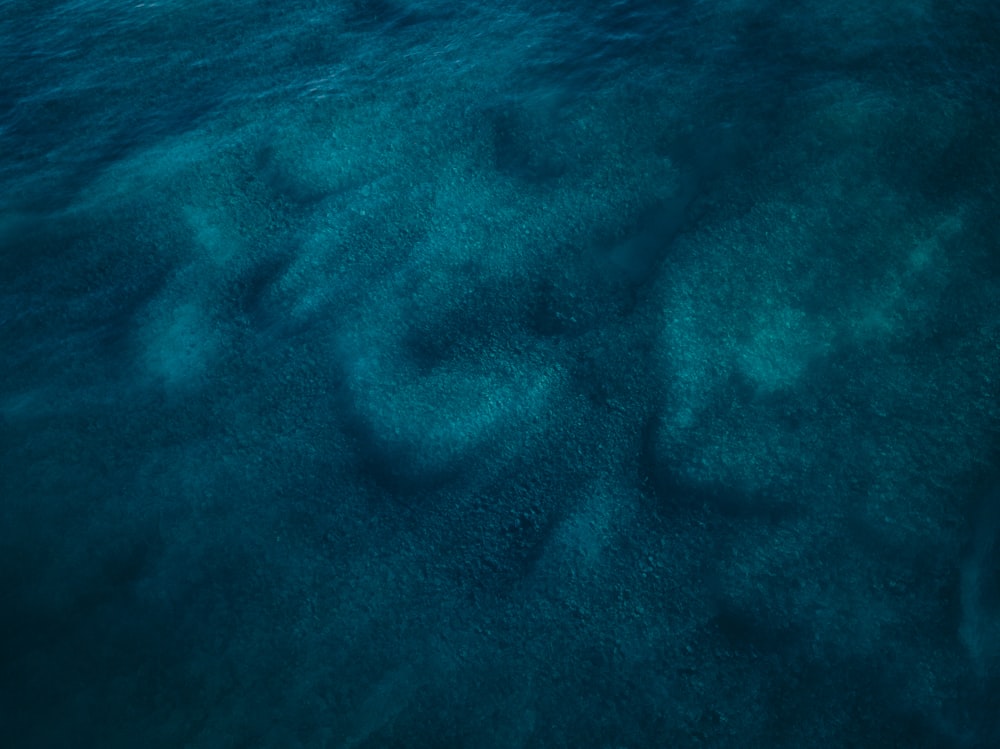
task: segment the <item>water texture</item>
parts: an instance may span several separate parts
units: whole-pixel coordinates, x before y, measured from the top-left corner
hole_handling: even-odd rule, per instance
[[[610,2],[116,2],[0,2],[0,742],[6,747],[406,748],[886,747],[975,749],[1000,746],[1000,253],[996,240],[1000,139],[1000,11],[990,2]]]

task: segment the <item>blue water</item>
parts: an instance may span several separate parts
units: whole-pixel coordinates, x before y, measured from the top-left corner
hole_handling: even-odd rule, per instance
[[[996,230],[1000,145],[1000,13],[991,2],[665,3],[147,2],[81,2],[0,2],[0,744],[6,747],[546,748],[551,747],[912,747],[972,749],[1000,746],[1000,272]]]

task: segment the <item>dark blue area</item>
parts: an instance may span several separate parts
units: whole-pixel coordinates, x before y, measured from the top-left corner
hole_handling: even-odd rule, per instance
[[[164,747],[913,747],[971,749],[1000,745],[1000,404],[1000,273],[995,236],[1000,134],[996,85],[1000,16],[991,3],[752,4],[734,2],[486,4],[415,2],[109,4],[8,2],[0,13],[0,718],[3,747]]]

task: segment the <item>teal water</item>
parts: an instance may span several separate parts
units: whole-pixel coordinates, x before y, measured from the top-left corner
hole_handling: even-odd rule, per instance
[[[997,244],[999,12],[986,2],[685,3],[355,3],[0,2],[0,736],[7,747],[598,747],[989,747],[1000,745],[1000,403],[1000,266]]]

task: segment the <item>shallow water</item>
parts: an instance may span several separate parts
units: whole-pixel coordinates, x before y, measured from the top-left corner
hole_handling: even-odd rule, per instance
[[[766,746],[980,747],[1000,741],[994,698],[1000,688],[996,378],[1000,377],[1000,273],[995,244],[1000,17],[989,3],[646,3],[356,3],[0,3],[0,349],[0,680],[7,746],[539,747]]]

